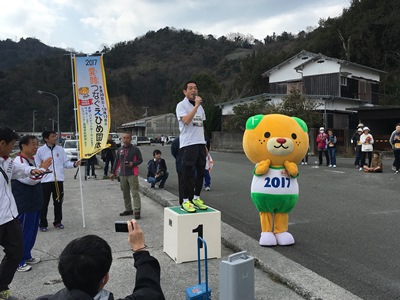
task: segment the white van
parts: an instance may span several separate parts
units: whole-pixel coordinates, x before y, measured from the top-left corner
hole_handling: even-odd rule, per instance
[[[117,147],[120,147],[121,145],[121,140],[120,136],[116,133],[109,133],[111,136],[113,141],[116,143]]]

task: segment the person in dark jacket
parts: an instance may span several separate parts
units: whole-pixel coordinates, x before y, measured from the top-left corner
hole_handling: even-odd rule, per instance
[[[355,159],[354,165],[358,168],[360,167],[361,153],[361,146],[360,137],[363,132],[362,128],[358,128],[356,132],[354,134],[352,138],[352,142],[354,147],[356,156]]]
[[[169,175],[168,171],[167,173],[167,168],[165,160],[161,158],[161,151],[157,149],[156,148],[153,152],[153,159],[148,162],[147,182],[151,184],[151,188],[154,188],[156,183],[160,181],[159,187],[160,189],[164,188],[165,183]]]
[[[112,256],[111,249],[107,242],[101,238],[95,235],[89,235],[76,239],[70,242],[62,252],[60,256],[58,268],[65,287],[53,295],[47,295],[36,298],[39,300],[114,300],[114,296],[111,292],[104,289],[109,279],[109,272],[112,261]],[[160,282],[160,265],[156,258],[152,257],[146,249],[145,241],[143,232],[136,221],[133,219],[128,221],[129,243],[133,252],[133,256],[135,261],[134,265],[137,270],[136,274],[135,285],[132,294],[120,299],[131,300],[147,299],[158,300],[165,300]]]
[[[115,176],[119,176],[121,188],[123,195],[125,210],[119,214],[120,216],[133,215],[134,214],[136,220],[141,218],[141,201],[139,191],[139,182],[138,178],[139,172],[139,166],[143,161],[141,151],[135,146],[131,144],[132,138],[131,133],[127,132],[122,136],[123,145],[118,149],[116,161],[112,168],[112,173],[109,178],[113,181]],[[132,208],[131,193],[133,198],[134,208]]]
[[[110,170],[112,169],[116,155],[117,146],[115,142],[112,140],[112,136],[110,135],[109,134],[107,142],[110,146],[106,148],[101,151],[101,157],[104,162],[104,174],[103,179],[107,179],[109,178],[108,174],[109,166],[110,164]]]

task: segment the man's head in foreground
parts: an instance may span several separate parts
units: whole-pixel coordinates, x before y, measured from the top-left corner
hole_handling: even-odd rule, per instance
[[[95,235],[88,235],[77,239],[70,242],[62,252],[60,256],[58,268],[64,284],[68,290],[72,290],[76,289],[84,292],[93,298],[105,285],[109,278],[109,273],[112,261],[111,249],[107,242],[101,238]]]

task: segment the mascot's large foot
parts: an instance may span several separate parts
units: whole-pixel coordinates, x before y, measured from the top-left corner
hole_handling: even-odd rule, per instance
[[[274,234],[271,232],[262,232],[261,235],[259,242],[260,245],[263,246],[275,246],[277,245],[277,241]]]
[[[283,233],[279,233],[275,234],[275,239],[276,237],[277,244],[282,246],[291,245],[295,243],[295,241],[292,235],[288,232],[281,232]]]

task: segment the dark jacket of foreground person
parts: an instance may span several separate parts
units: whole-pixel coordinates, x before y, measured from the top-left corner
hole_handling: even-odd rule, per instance
[[[124,298],[120,298],[119,300],[125,299],[126,300],[165,300],[160,284],[160,267],[159,262],[146,251],[140,251],[133,254],[135,261],[134,265],[137,270],[136,274],[135,287],[132,294]],[[114,300],[114,297],[112,293],[103,289],[93,298],[87,294],[79,290],[73,290],[69,291],[66,287],[55,294],[51,295],[42,296],[36,299],[39,300],[110,300]]]

